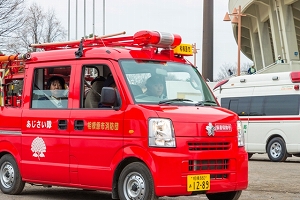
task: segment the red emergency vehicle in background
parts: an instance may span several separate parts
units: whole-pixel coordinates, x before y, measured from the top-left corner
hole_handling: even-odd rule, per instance
[[[35,44],[31,46],[44,50],[24,55],[0,56],[1,67],[0,115],[0,188],[5,194],[21,194],[25,184],[33,184],[62,186],[107,191],[111,191],[113,199],[139,199],[150,200],[162,196],[182,196],[204,194],[211,200],[237,200],[248,184],[248,160],[244,145],[244,136],[236,114],[219,106],[215,98],[195,66],[183,58],[192,54],[192,45],[182,44],[180,35],[151,31],[140,31],[132,36],[124,36],[112,35],[59,43]],[[64,85],[55,97],[49,87],[52,76],[63,78]],[[161,88],[159,95],[150,95],[152,86]]]

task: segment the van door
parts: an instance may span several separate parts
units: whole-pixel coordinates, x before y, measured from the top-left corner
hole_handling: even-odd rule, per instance
[[[116,110],[109,106],[102,106],[98,109],[98,105],[100,100],[101,88],[104,86],[109,86],[105,80],[111,73],[116,83],[118,92],[121,93],[112,63],[108,61],[87,61],[83,64],[78,64],[74,88],[77,95],[73,105],[74,108],[71,112],[70,120],[72,125],[70,134],[71,174],[71,182],[75,184],[88,185],[93,186],[110,188],[112,185],[113,170],[122,158],[123,134],[123,124],[124,112],[121,108]],[[93,87],[89,89],[89,83]]]
[[[245,146],[246,150],[248,149],[249,131],[249,115],[251,115],[249,111],[249,109],[251,97],[227,97],[221,99],[221,106],[233,111],[239,115],[240,120],[242,123],[242,127],[244,132],[245,142]]]
[[[263,110],[265,97],[263,96],[252,96],[249,111],[249,122],[247,136],[247,149],[249,152],[258,153],[265,153],[265,137],[267,132],[266,128],[268,129],[272,129],[272,124],[268,124],[263,118],[265,118],[265,114]]]
[[[71,70],[73,63],[69,61],[66,63],[62,62],[56,63],[51,63],[51,67],[41,65],[37,64],[29,66],[28,70],[28,74],[32,74],[32,76],[27,76],[28,91],[26,88],[26,96],[32,98],[24,99],[24,110],[22,116],[22,159],[21,163],[23,178],[37,182],[41,181],[61,183],[69,183],[69,134],[70,128],[69,121],[70,111],[72,103],[72,89],[72,80],[73,73]]]

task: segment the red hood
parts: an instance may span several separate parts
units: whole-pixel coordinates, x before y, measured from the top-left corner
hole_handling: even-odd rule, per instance
[[[193,123],[216,122],[224,122],[224,121],[233,123],[234,122],[239,118],[236,114],[229,110],[225,109],[221,107],[208,107],[210,106],[203,107],[197,106],[199,107],[193,106],[170,106],[148,105],[141,105],[141,106],[150,110],[156,111],[159,117],[172,119],[173,122],[186,122]]]
[[[167,118],[172,120],[174,127],[176,136],[209,136],[206,129],[210,122],[215,130],[215,136],[237,136],[236,121],[238,120],[238,116],[234,113],[226,109],[219,107],[212,107],[176,106],[160,106],[156,105],[152,106],[148,105],[143,105],[141,106],[150,110],[156,111],[157,115],[162,118]]]

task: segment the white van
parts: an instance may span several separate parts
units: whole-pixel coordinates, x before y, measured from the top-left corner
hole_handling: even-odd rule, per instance
[[[242,122],[245,135],[246,149],[250,158],[255,153],[267,153],[270,160],[276,162],[285,161],[288,157],[295,156],[300,157],[300,117],[299,113],[300,95],[299,87],[300,81],[300,71],[295,71],[291,72],[283,72],[264,74],[247,75],[243,76],[235,77],[220,82],[214,87],[213,91],[221,106],[231,110],[238,114]]]

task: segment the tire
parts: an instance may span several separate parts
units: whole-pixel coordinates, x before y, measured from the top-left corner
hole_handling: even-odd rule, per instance
[[[288,155],[287,154],[286,149],[286,145],[283,139],[279,137],[278,137],[271,139],[267,146],[267,153],[270,160],[274,162],[282,162],[286,160]]]
[[[238,200],[241,195],[242,191],[231,191],[231,192],[215,193],[210,194],[206,194],[207,198],[210,200]]]
[[[152,176],[149,170],[143,163],[137,162],[133,162],[125,167],[122,171],[119,178],[118,183],[118,192],[120,200],[129,200],[133,199],[144,200],[157,200],[157,198],[154,191],[154,185]]]
[[[14,195],[19,194],[23,191],[25,184],[24,180],[23,182],[22,180],[19,169],[15,160],[11,155],[7,154],[0,159],[0,188],[3,193],[8,194]]]
[[[248,159],[250,159],[253,155],[253,153],[248,153]]]

